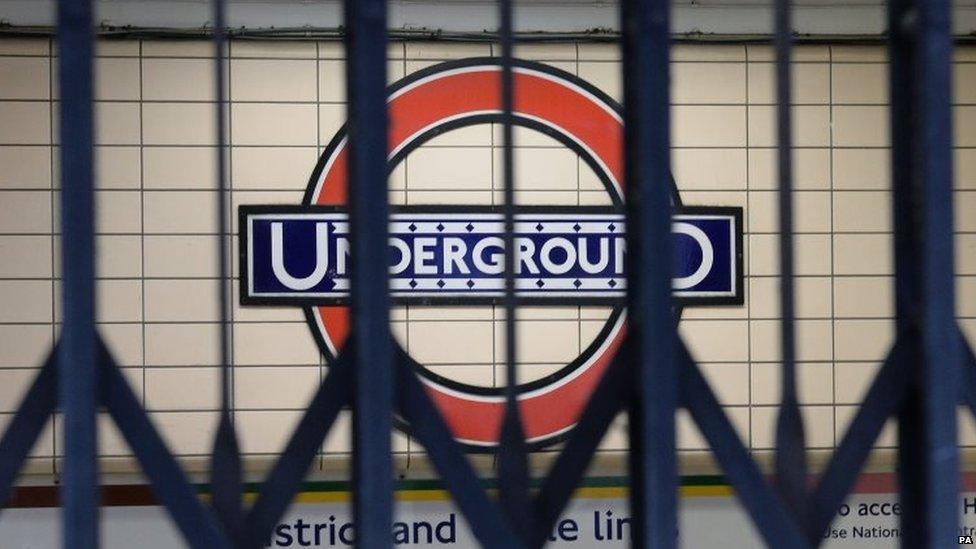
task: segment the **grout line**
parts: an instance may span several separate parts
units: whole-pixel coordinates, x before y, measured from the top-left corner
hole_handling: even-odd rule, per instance
[[[142,102],[144,94],[144,81],[143,40],[138,40],[139,48],[138,68],[139,72],[139,132],[140,142],[139,151],[140,173],[140,187],[139,191],[140,201],[140,244],[141,314],[142,320],[141,324],[142,378],[142,393],[141,397],[143,409],[147,409],[148,400],[147,381],[146,322],[146,279],[145,212],[145,151],[143,146],[144,138],[144,106]]]
[[[747,343],[747,392],[749,405],[748,410],[748,439],[746,444],[750,451],[753,451],[753,396],[752,324],[753,324],[751,303],[752,299],[751,287],[752,273],[747,266],[746,259],[742,267],[748,274],[743,276],[743,286],[742,291],[746,293],[745,299],[747,322],[746,320]],[[751,208],[751,202],[750,198],[752,194],[750,174],[751,170],[750,161],[749,117],[751,109],[749,83],[749,46],[743,46],[745,59],[744,63],[745,71],[745,88],[746,106],[745,113],[746,117],[745,125],[746,184],[745,225],[743,233],[749,230],[749,223]],[[743,235],[744,246],[748,246],[748,239]],[[751,248],[748,255],[751,256]]]
[[[51,248],[51,320],[52,350],[58,339],[56,303],[58,296],[55,281],[60,279],[56,272],[57,259],[56,232],[56,220],[59,213],[55,207],[56,168],[57,150],[54,146],[54,130],[56,121],[54,115],[54,59],[53,52],[55,39],[51,38],[48,42],[48,108],[49,128],[50,172],[50,204],[51,226],[50,244]],[[58,443],[57,424],[55,412],[51,421],[52,451],[51,470],[55,483],[58,483],[57,458],[56,460]]]

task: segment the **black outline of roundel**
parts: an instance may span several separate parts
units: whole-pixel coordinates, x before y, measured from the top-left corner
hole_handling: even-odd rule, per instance
[[[600,332],[578,357],[557,371],[542,378],[521,384],[516,389],[517,395],[547,386],[572,373],[593,356],[607,337],[625,308],[623,304],[615,305]],[[613,203],[613,209],[623,212],[624,204],[609,178],[585,149],[563,134],[535,120],[514,115],[513,124],[539,131],[555,139],[578,154],[600,178]],[[458,128],[487,123],[502,123],[502,114],[480,114],[451,120],[428,130],[402,146],[395,156],[388,161],[390,172],[411,152],[424,143],[439,135]],[[608,95],[588,82],[566,71],[537,62],[513,59],[514,66],[544,73],[579,87],[622,116],[622,107]],[[498,66],[501,59],[490,57],[478,57],[440,63],[410,74],[387,87],[387,97],[417,81],[435,74],[460,68],[476,66]],[[504,388],[475,386],[458,382],[432,372],[410,356],[414,370],[432,382],[454,391],[475,396],[502,396]],[[312,206],[311,201],[320,177],[327,161],[347,135],[347,126],[344,122],[320,156],[306,186],[301,206]],[[313,306],[304,306],[303,311],[308,325],[324,357],[330,362],[334,360],[314,317]],[[563,432],[529,443],[529,449],[540,449],[565,440],[572,431],[572,427]],[[484,446],[461,443],[469,451],[479,453],[493,453],[498,445]],[[669,182],[676,212],[683,209],[675,182],[672,176]],[[406,433],[410,433],[409,425],[397,417],[396,426]],[[675,307],[675,319],[680,320],[683,307],[679,302]],[[409,354],[400,346],[408,358]]]

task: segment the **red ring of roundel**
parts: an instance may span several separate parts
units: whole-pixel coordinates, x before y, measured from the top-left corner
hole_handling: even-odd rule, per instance
[[[600,163],[621,199],[623,194],[622,121],[612,105],[573,81],[572,76],[548,66],[520,61],[514,72],[514,112],[517,116],[534,120],[550,127],[582,146]],[[390,157],[409,142],[432,128],[450,121],[500,112],[500,66],[497,60],[486,59],[470,63],[449,63],[429,69],[421,78],[395,88],[388,99]],[[558,439],[572,428],[623,339],[625,331],[625,315],[621,315],[596,353],[569,375],[541,388],[519,394],[518,398],[527,439],[532,443],[541,444]],[[496,446],[503,412],[503,396],[466,394],[422,377],[429,394],[459,442],[478,447]],[[345,139],[340,139],[324,153],[308,188],[306,203],[317,205],[346,205],[347,148]],[[308,316],[326,355],[335,356],[349,333],[349,311],[347,306],[318,306],[308,309]]]

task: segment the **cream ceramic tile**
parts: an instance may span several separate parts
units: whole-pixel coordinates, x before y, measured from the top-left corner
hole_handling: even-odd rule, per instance
[[[95,81],[95,99],[100,100],[115,100],[136,101],[140,100],[140,60],[133,58],[116,58],[98,58],[94,67]]]
[[[742,363],[701,363],[699,366],[704,376],[714,391],[721,405],[749,405],[749,365]]]
[[[406,167],[407,185],[408,190],[447,190],[462,189],[483,190],[491,188],[492,168],[491,149],[471,148],[418,149],[410,156]]]
[[[956,312],[957,316],[963,316],[972,318],[976,318],[976,277],[968,276],[963,277],[956,277]]]
[[[346,119],[346,106],[339,104],[318,104],[319,130],[319,141],[323,145],[330,143],[333,138],[344,124]]]
[[[801,404],[831,404],[833,399],[833,368],[831,363],[807,363],[796,364],[798,399]],[[758,363],[752,365],[751,391],[753,405],[773,405],[781,403],[780,388],[783,364],[775,363]]]
[[[675,104],[740,104],[746,101],[746,76],[744,63],[693,63],[679,62],[671,64],[671,102]]]
[[[825,104],[830,102],[830,83],[829,64],[818,64],[804,63],[791,65],[793,73],[791,95],[793,104]],[[749,102],[755,104],[776,104],[774,63],[755,63],[749,62],[748,67],[748,94]]]
[[[793,154],[794,178],[794,188],[798,190],[826,189],[830,188],[830,149],[794,149]],[[754,189],[778,189],[776,150],[771,148],[754,148],[748,150],[749,180],[749,188]]]
[[[39,367],[52,350],[52,328],[48,325],[5,324],[0,326],[0,339],[6,343],[0,347],[0,368],[28,368]]]
[[[318,44],[318,57],[324,59],[344,59],[344,44],[340,41],[320,41]],[[390,41],[387,46],[387,57],[390,59],[404,59],[404,41]]]
[[[318,157],[316,147],[297,147],[293,148],[277,147],[270,148],[252,147],[238,147],[233,149],[231,166],[232,170],[231,178],[235,189],[247,189],[264,190],[271,189],[294,190],[303,190],[316,164]]]
[[[142,250],[140,235],[104,235],[97,237],[96,245],[98,253],[96,259],[96,272],[98,276],[108,278],[116,278],[137,277],[141,276]],[[56,253],[55,260],[59,271],[60,256]],[[60,245],[60,238],[56,238],[56,246]]]
[[[608,194],[602,191],[595,192],[589,191],[586,191],[578,193],[579,199],[579,205],[592,206],[611,206],[612,202]]]
[[[834,186],[838,189],[887,189],[890,185],[890,160],[891,152],[887,149],[833,149],[833,168]]]
[[[837,404],[860,404],[879,369],[880,363],[876,362],[837,362],[835,368],[835,396]]]
[[[449,322],[429,322],[420,321],[411,323],[409,341],[411,355],[420,362],[426,364],[437,364],[456,363],[459,357],[464,357],[465,361],[475,363],[491,363],[493,359],[493,332],[492,323],[487,321]]]
[[[4,165],[4,170],[0,171],[0,189],[7,188],[51,188],[51,160],[52,151],[51,147],[31,146],[0,146],[0,165]]]
[[[142,318],[142,293],[141,280],[98,280],[96,286],[96,300],[97,319],[101,322],[140,322]],[[56,306],[57,320],[61,320],[60,306]],[[56,292],[60,293],[60,284],[56,284]]]
[[[95,193],[96,203],[96,232],[109,234],[116,233],[138,233],[141,229],[140,193],[136,191],[117,191],[100,190]]]
[[[956,235],[955,240],[955,253],[956,275],[963,274],[969,275],[976,274],[976,234],[967,234]]]
[[[577,43],[530,43],[528,44],[518,44],[514,46],[513,52],[515,57],[523,59],[542,61],[575,61],[577,57]],[[500,56],[500,49],[497,45],[493,44],[493,55]]]
[[[577,46],[579,59],[589,61],[616,61],[620,60],[622,56],[620,47],[618,43],[601,43],[579,42]]]
[[[844,63],[833,65],[831,77],[833,100],[835,104],[888,104],[888,80],[887,65],[879,63]]]
[[[231,207],[231,212],[238,212],[241,205],[250,204],[267,205],[272,204],[293,205],[297,205],[301,203],[304,191],[236,191],[232,194]],[[236,234],[237,230],[237,214],[231,216],[231,226],[232,232]]]
[[[161,233],[216,233],[216,193],[209,191],[146,191],[143,198],[145,222],[145,230],[146,234]]]
[[[517,360],[521,363],[569,363],[577,357],[580,343],[579,328],[577,321],[535,320],[537,321],[520,321],[516,322],[517,334]],[[504,334],[505,328],[503,322],[495,322],[494,335],[494,353],[496,358],[505,357],[505,340]]]
[[[623,96],[621,65],[617,62],[591,61],[580,61],[578,64],[578,73],[579,77],[603,91],[617,102],[622,102]]]
[[[961,231],[976,232],[976,192],[955,192],[953,196],[954,210],[954,227],[955,231]]]
[[[953,102],[957,104],[962,103],[976,103],[976,64],[960,64],[958,63],[953,66],[954,71],[953,78]]]
[[[543,379],[556,373],[565,367],[566,363],[544,364],[533,363],[531,364],[519,364],[517,374],[519,383],[527,383]],[[503,387],[507,384],[506,366],[503,364],[496,364],[494,377],[496,381],[496,386]]]
[[[141,170],[140,147],[98,147],[95,152],[95,184],[97,188],[128,189],[140,189]]]
[[[320,369],[316,366],[312,367],[269,367],[237,368],[234,377],[235,409],[305,409],[320,384]]]
[[[212,41],[208,40],[177,40],[156,39],[152,40],[143,40],[142,47],[143,56],[148,57],[214,57],[214,46]]]
[[[515,150],[514,158],[515,166],[515,188],[520,191],[551,190],[576,190],[578,186],[577,177],[577,156],[573,151],[563,148],[520,148]],[[504,184],[503,177],[504,170],[502,149],[494,149],[492,173],[494,177],[494,188],[502,188]],[[466,186],[463,180],[456,183],[461,188]],[[410,184],[415,180],[409,179]]]
[[[217,412],[153,412],[150,416],[170,450],[176,454],[185,455],[210,455],[219,417]]]
[[[49,59],[40,57],[0,57],[0,99],[46,99],[50,98]]]
[[[732,320],[687,320],[679,323],[679,331],[694,358],[702,362],[733,361],[744,361],[748,359],[748,325],[746,321]]]
[[[47,236],[3,235],[0,239],[0,258],[4,258],[0,263],[0,278],[27,278],[50,277],[53,272],[52,257],[53,253],[51,237]]]
[[[828,448],[833,446],[834,440],[833,409],[828,406],[804,406],[800,409],[803,420],[807,448]],[[762,407],[752,409],[752,449],[773,449],[775,445],[775,427],[778,414],[778,407]]]
[[[276,59],[272,60],[254,59],[236,59],[231,62],[230,73],[231,101],[315,101],[317,94],[317,73],[315,61],[309,60]]]
[[[317,86],[318,100],[324,102],[344,103],[346,91],[345,70],[345,63],[341,60],[325,60],[318,62]],[[391,84],[403,78],[405,70],[403,60],[392,60],[387,62],[387,82]]]
[[[217,286],[215,282],[210,280],[156,280],[150,279],[145,281],[146,322],[166,321],[217,321],[219,311],[217,304]]]
[[[857,274],[880,275],[893,273],[892,262],[892,239],[891,235],[859,234],[839,234],[834,236],[834,273],[840,275],[850,275]]]
[[[883,63],[887,61],[887,55],[886,50],[883,46],[869,45],[835,45],[830,47],[832,60],[836,63],[857,62],[870,62]]]
[[[20,55],[43,56],[49,55],[50,49],[49,47],[50,39],[42,37],[40,38],[9,38],[5,37],[0,43],[0,55]]]
[[[219,241],[217,235],[209,236],[145,236],[144,261],[146,277],[176,278],[217,277],[216,257]]]
[[[795,291],[795,313],[797,318],[822,318],[829,317],[831,313],[831,279],[827,277],[801,277],[794,279]],[[752,318],[780,318],[780,279],[776,277],[761,277],[748,279],[750,314]]]
[[[880,361],[884,359],[890,349],[893,342],[894,330],[894,322],[890,320],[837,320],[835,323],[834,336],[836,347],[836,360],[863,360]]]
[[[830,275],[830,236],[826,235],[798,234],[794,236],[795,266],[796,275]],[[748,235],[747,260],[749,264],[749,275],[774,275],[779,273],[778,258],[778,236],[774,234]]]
[[[891,194],[887,192],[838,192],[834,194],[833,206],[834,226],[837,232],[882,232],[891,230]]]
[[[95,56],[123,56],[134,57],[139,56],[142,41],[134,39],[112,39],[102,38],[95,41]]]
[[[102,324],[97,327],[99,331],[117,364],[121,366],[143,366],[143,348],[142,325],[133,323],[128,324]]]
[[[745,149],[673,149],[671,154],[672,172],[679,189],[738,190],[745,189],[747,182],[747,155]]]
[[[671,110],[672,147],[740,147],[746,145],[746,116],[745,107],[737,106],[706,106],[674,106]]]
[[[95,135],[96,143],[103,144],[117,145],[121,144],[136,145],[140,143],[140,114],[139,104],[135,102],[128,103],[102,102],[95,105]]]
[[[793,126],[793,145],[801,147],[827,147],[830,143],[830,109],[825,106],[793,106],[792,110]],[[748,118],[749,132],[749,146],[756,147],[772,147],[776,145],[776,126],[775,107],[769,106],[750,106]]]
[[[198,366],[219,365],[219,326],[215,324],[196,323],[192,324],[164,323],[166,324],[145,324],[145,342],[146,364],[153,366]]]
[[[489,364],[458,364],[453,365],[438,365],[426,367],[434,374],[451,379],[458,382],[476,386],[489,387],[495,386],[495,373],[498,368]]]
[[[686,410],[679,410],[677,417],[676,433],[678,449],[683,450],[707,449],[708,445]],[[743,444],[748,444],[750,425],[749,409],[742,407],[725,409],[725,413]]]
[[[51,232],[52,215],[51,210],[51,193],[46,191],[1,191],[0,196],[0,233],[41,234]]]
[[[821,361],[832,360],[832,351],[831,322],[827,320],[797,320],[795,324],[796,328],[796,359],[802,361]],[[751,324],[750,336],[751,344],[751,360],[756,361],[781,361],[780,320],[753,320]]]
[[[958,106],[953,108],[954,145],[958,147],[976,147],[976,106]]]
[[[220,370],[216,368],[147,368],[146,373],[146,407],[150,410],[213,410],[219,407]]]
[[[828,232],[830,228],[830,192],[818,192],[798,191],[793,193],[794,216],[793,229],[796,233],[811,232]],[[752,191],[749,195],[749,205],[747,225],[749,232],[779,232],[778,192]]]
[[[232,139],[235,145],[273,145],[308,146],[317,145],[315,111],[316,105],[292,104],[235,104],[232,109]]]
[[[834,106],[833,111],[833,145],[843,147],[857,147],[864,146],[885,147],[890,146],[889,123],[887,107],[877,106]]]
[[[5,305],[0,311],[0,322],[50,322],[52,318],[52,284],[50,280],[0,280],[0,299]]]
[[[856,406],[838,406],[836,410],[836,431],[839,442],[847,431],[858,409]],[[889,419],[885,424],[874,444],[874,448],[893,448],[897,446],[897,433],[895,419]]]
[[[248,323],[235,326],[234,351],[235,363],[239,365],[270,365],[277,364],[316,365],[319,361],[319,352],[306,323]]]
[[[213,145],[216,141],[213,105],[201,103],[145,103],[143,107],[143,136],[145,145]]]
[[[408,59],[427,59],[442,60],[491,55],[491,46],[486,43],[473,43],[461,44],[442,42],[419,42],[405,42],[405,54]]]
[[[215,95],[214,63],[212,59],[163,58],[157,59],[147,58],[143,60],[143,97],[147,100],[156,100],[173,101],[177,100],[192,101],[214,101]]]
[[[316,54],[316,43],[309,41],[290,41],[232,40],[230,44],[230,52],[232,57],[239,58],[245,57],[262,58],[280,58],[284,59],[301,58],[314,58]]]
[[[38,373],[36,369],[15,369],[11,370],[0,370],[0,412],[15,412]]]
[[[143,151],[144,163],[144,183],[146,189],[216,189],[216,149],[205,147],[145,147]]]
[[[676,44],[671,47],[671,58],[672,62],[688,61],[719,61],[728,62],[745,60],[745,47],[740,45],[710,44],[689,44]]]
[[[300,411],[243,411],[235,413],[235,424],[239,433],[242,452],[249,454],[260,453],[281,453],[302,415]],[[332,430],[338,429],[338,425],[333,425]]]
[[[239,293],[239,285],[235,282],[232,289],[232,316],[236,322],[268,322],[277,321],[302,322],[305,318],[302,309],[296,307],[286,306],[244,306],[240,304]]]
[[[446,321],[463,320],[490,320],[493,318],[492,311],[492,306],[452,306],[450,307],[411,305],[408,313],[410,321],[425,320],[442,320]]]
[[[873,318],[890,318],[894,314],[893,277],[843,277],[839,276],[834,279],[834,301],[837,318]]]
[[[28,144],[51,144],[51,114],[49,108],[49,103],[40,101],[35,102],[19,101],[0,101],[0,143],[5,145]]]
[[[54,441],[53,420],[48,420],[41,431],[29,454],[30,457],[45,457],[46,459],[36,461],[28,459],[21,473],[26,475],[29,472],[42,472],[46,473],[50,472],[50,457],[54,455]],[[0,432],[6,432],[10,422],[14,416],[11,414],[0,414]],[[42,463],[47,465],[47,467],[42,466]],[[0,43],[4,42],[0,39]]]
[[[824,45],[798,44],[793,46],[792,55],[792,61],[797,64],[803,63],[820,62],[826,62],[830,60],[829,46]],[[746,48],[750,62],[775,62],[775,50],[771,45],[765,44],[748,44]]]

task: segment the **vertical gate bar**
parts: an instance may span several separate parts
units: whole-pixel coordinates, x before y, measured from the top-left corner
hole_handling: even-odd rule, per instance
[[[59,383],[60,401],[64,415],[64,458],[61,500],[64,515],[63,542],[66,548],[95,548],[98,544],[99,499],[96,430],[97,373],[95,360],[94,235],[93,159],[92,8],[90,0],[60,0],[58,11],[58,43],[59,51],[62,196],[61,216],[62,228],[62,278],[63,322],[59,352]]]
[[[805,441],[803,423],[798,403],[796,382],[794,305],[793,190],[791,94],[791,55],[792,43],[791,2],[787,0],[776,0],[774,14],[774,41],[776,53],[777,139],[778,178],[779,182],[778,202],[780,230],[779,252],[781,320],[781,399],[776,431],[775,471],[777,486],[785,501],[801,522],[805,524],[806,479]]]
[[[392,350],[389,319],[388,270],[389,263],[388,236],[386,75],[386,4],[384,0],[346,0],[345,5],[347,59],[346,64],[349,131],[349,190],[352,237],[352,343],[355,347],[355,369],[353,385],[353,441],[354,519],[357,526],[356,542],[359,547],[388,547],[391,543],[392,513],[392,471],[391,448],[393,391]]]
[[[915,0],[889,0],[887,9],[888,27],[890,31],[888,44],[891,136],[892,217],[894,224],[895,300],[897,332],[908,334],[917,317],[919,298],[920,276],[917,259],[920,254],[917,231],[918,215],[916,193],[913,187],[915,122],[914,115],[913,69],[914,63],[914,29],[909,23]],[[917,352],[917,335],[913,333],[913,339],[906,344],[907,359],[913,366],[909,374],[911,378],[904,402],[898,414],[899,455],[898,460],[900,502],[903,510],[900,520],[905,546],[923,546],[922,513],[924,503],[922,462],[919,442],[922,432],[920,402],[916,373],[920,358]]]
[[[226,7],[224,0],[213,0],[214,28],[213,38],[215,58],[214,64],[216,109],[215,119],[217,140],[216,173],[218,184],[217,216],[218,220],[218,245],[217,250],[218,284],[220,315],[219,342],[221,366],[221,409],[210,465],[213,495],[212,504],[228,536],[239,544],[243,542],[244,530],[242,501],[242,479],[240,455],[237,437],[231,414],[230,332],[229,319],[230,291],[229,267],[228,186],[226,160],[228,152],[226,147],[225,120],[226,99],[225,95]]]
[[[498,458],[500,498],[504,509],[515,530],[522,539],[527,539],[531,531],[531,511],[528,495],[528,470],[524,432],[517,400],[518,373],[517,368],[516,298],[515,277],[515,212],[513,118],[514,96],[513,59],[513,11],[512,0],[499,0],[501,65],[500,92],[502,113],[503,155],[504,244],[505,252],[504,272],[505,280],[504,307],[505,313],[505,411],[501,428]]]
[[[954,539],[958,522],[959,469],[956,425],[957,421],[958,383],[961,354],[955,329],[953,239],[952,166],[951,59],[953,46],[950,28],[951,0],[924,0],[919,3],[917,18],[918,29],[915,82],[918,87],[918,148],[917,183],[921,185],[922,211],[921,237],[924,244],[920,260],[922,270],[921,349],[922,354],[920,388],[923,394],[924,430],[924,463],[922,468],[926,476],[925,544],[930,547],[943,546]]]
[[[669,90],[669,2],[665,0],[625,0],[622,5],[625,135],[625,171],[627,196],[628,292],[636,397],[630,404],[629,431],[630,439],[631,511],[634,522],[633,543],[635,547],[669,548],[676,544],[677,472],[675,450],[675,410],[677,401],[678,381],[673,349],[674,327],[671,296],[671,262],[661,258],[671,258]]]

